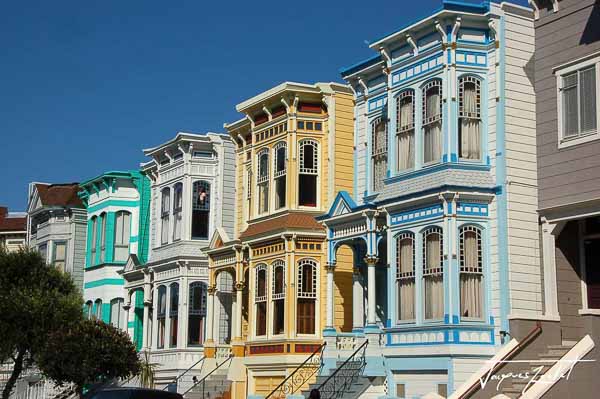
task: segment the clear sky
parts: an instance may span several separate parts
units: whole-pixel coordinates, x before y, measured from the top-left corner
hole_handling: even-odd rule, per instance
[[[351,0],[291,1],[206,1],[106,0],[102,1],[60,0],[3,1],[0,8],[0,205],[8,205],[11,210],[25,210],[28,181],[79,182],[108,170],[135,169],[144,158],[142,151],[172,137],[179,131],[202,133],[208,131],[221,132],[223,123],[239,119],[234,106],[239,102],[286,80],[303,82],[340,81],[338,70],[374,54],[365,43],[426,15],[441,5],[441,0],[404,0],[368,2]],[[528,0],[513,0],[524,6]]]

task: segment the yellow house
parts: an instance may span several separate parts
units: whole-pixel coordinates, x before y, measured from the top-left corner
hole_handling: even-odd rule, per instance
[[[231,352],[231,357],[227,379],[232,382],[231,398],[266,397],[288,376],[314,353],[318,356],[322,347],[325,323],[326,259],[326,231],[314,218],[327,211],[337,192],[343,190],[351,193],[353,188],[354,117],[352,91],[348,86],[335,83],[306,84],[285,82],[239,104],[236,109],[245,115],[241,120],[224,125],[236,144],[236,220],[235,237],[229,237],[222,229],[216,232],[207,251],[209,258],[208,314],[212,315],[207,325],[206,356],[217,364]],[[347,284],[343,284],[336,275],[338,315],[351,315],[352,297],[352,253],[338,254],[336,273],[346,271]],[[297,393],[308,385],[310,379],[285,388],[287,394]],[[351,328],[351,319],[336,319],[336,325],[341,329]]]

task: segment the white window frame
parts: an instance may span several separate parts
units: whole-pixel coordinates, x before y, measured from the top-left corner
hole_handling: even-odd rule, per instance
[[[556,77],[557,113],[558,127],[558,148],[562,149],[597,140],[600,138],[600,53],[595,53],[589,57],[574,61],[565,65],[556,67],[553,70]],[[591,67],[595,65],[596,79],[596,131],[584,134],[581,134],[571,138],[566,138],[564,134],[563,117],[562,85],[564,76],[577,71]],[[580,115],[578,112],[578,122],[580,119]]]
[[[296,333],[296,337],[302,338],[303,337],[310,338],[318,336],[319,332],[321,331],[320,318],[321,317],[320,308],[319,288],[321,283],[319,276],[319,262],[312,257],[300,258],[296,263],[295,277],[296,281],[296,297],[293,299],[297,302],[295,304],[296,312],[294,315],[294,330]],[[314,334],[299,333],[298,330],[297,316],[298,300],[301,299],[315,299],[315,330]],[[313,268],[313,292],[302,292],[302,273],[301,269],[307,265]]]
[[[295,200],[299,209],[311,210],[320,209],[321,205],[320,197],[321,191],[321,182],[319,172],[321,169],[321,143],[317,140],[313,138],[303,138],[297,141],[298,166],[297,164],[298,180],[296,191],[299,190],[299,185],[300,175],[316,175],[316,205],[314,206],[300,205],[299,191],[296,196]],[[314,147],[313,158],[314,168],[303,168],[304,146],[311,145]]]

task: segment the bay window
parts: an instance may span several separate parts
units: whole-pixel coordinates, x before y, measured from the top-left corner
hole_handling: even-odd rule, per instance
[[[267,315],[267,269],[266,265],[262,264],[255,268],[255,297],[256,331],[255,330],[256,336],[262,336],[266,335]]]
[[[442,319],[444,316],[444,298],[443,275],[443,236],[442,229],[438,227],[432,227],[423,232],[423,269],[424,291],[425,319]]]
[[[388,150],[387,127],[386,121],[382,118],[377,119],[371,123],[371,161],[373,182],[372,183],[372,188],[374,192],[379,192],[383,189],[387,171],[387,154]]]
[[[179,294],[179,283],[171,283],[169,290],[169,324],[170,328],[169,347],[177,347],[178,325],[178,316]]]
[[[188,345],[193,346],[202,345],[204,341],[204,327],[207,305],[207,293],[206,284],[202,282],[194,282],[189,285],[189,299],[188,322]]]
[[[129,254],[129,248],[131,224],[131,213],[124,211],[118,211],[115,216],[115,229],[114,252],[114,261],[127,261]]]
[[[426,84],[422,89],[423,97],[423,161],[425,164],[439,162],[441,159],[443,148],[442,123],[442,85],[440,80],[433,80]]]
[[[272,264],[272,297],[271,295],[273,306],[273,334],[275,335],[284,333],[285,305],[285,272],[284,261],[278,260]]]
[[[275,210],[285,207],[286,203],[286,142],[279,142],[274,148],[275,159],[274,162],[274,173],[275,195]]]
[[[201,180],[193,183],[192,190],[193,194],[192,203],[192,239],[208,239],[209,235],[210,211],[210,183],[206,181]]]
[[[477,228],[473,226],[466,226],[461,228],[459,236],[460,244],[460,313],[462,318],[472,318],[481,319],[483,316],[483,268],[481,231]]]
[[[462,159],[473,160],[477,160],[481,159],[481,84],[478,78],[470,76],[465,76],[460,79],[458,84],[459,94],[459,137],[458,141],[459,147],[459,157]]]
[[[116,298],[110,301],[110,324],[117,328],[121,329],[126,330],[127,326],[127,317],[126,313],[123,308],[124,301],[123,298]]]
[[[318,162],[318,145],[317,141],[310,139],[305,139],[300,141],[299,146],[299,181],[298,185],[299,195],[299,206],[316,207],[317,205],[317,183],[319,163]]]
[[[260,214],[267,213],[269,210],[269,164],[269,149],[263,149],[258,155],[258,174],[257,178],[258,190],[258,213]]]
[[[53,246],[53,251],[52,255],[54,267],[64,272],[67,270],[65,268],[66,264],[66,251],[67,243],[64,241],[54,241]]]
[[[164,348],[165,340],[165,328],[166,306],[167,301],[166,294],[166,286],[162,285],[158,287],[158,300],[156,313],[157,325],[157,348],[160,349]]]
[[[167,187],[162,190],[161,207],[161,244],[167,244],[169,240],[169,229],[170,207],[170,188]]]
[[[414,122],[415,116],[415,98],[413,90],[406,90],[399,95],[396,100],[396,129],[397,151],[397,171],[404,171],[414,168],[415,126]]]
[[[317,285],[316,277],[317,269],[317,265],[315,261],[311,259],[303,259],[298,262],[297,276],[298,274],[297,287],[297,332],[300,334],[314,334],[315,332]]]
[[[182,183],[177,183],[174,187],[173,215],[174,216],[173,239],[175,241],[181,239],[182,219],[182,205],[183,191],[183,187]]]
[[[398,321],[410,321],[415,319],[415,253],[414,234],[408,232],[402,233],[397,237],[397,266],[396,277],[397,289],[398,311]]]

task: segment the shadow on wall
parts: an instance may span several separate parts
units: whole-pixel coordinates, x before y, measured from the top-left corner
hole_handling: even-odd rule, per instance
[[[591,44],[600,41],[600,0],[596,0],[595,4],[593,6],[585,28],[582,33],[582,36],[580,40],[581,45]]]

